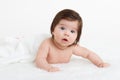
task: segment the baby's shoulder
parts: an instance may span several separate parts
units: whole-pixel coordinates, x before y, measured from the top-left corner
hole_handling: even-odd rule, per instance
[[[50,38],[47,38],[42,41],[43,44],[46,44],[50,43]]]
[[[77,44],[72,45],[73,48],[79,47],[81,45]]]
[[[78,44],[74,44],[76,45],[72,45],[72,49],[75,50],[80,48],[80,45]]]

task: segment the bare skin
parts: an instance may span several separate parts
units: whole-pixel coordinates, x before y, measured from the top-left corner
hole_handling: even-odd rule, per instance
[[[60,69],[51,65],[52,64],[63,63],[67,63],[69,62],[71,57],[73,54],[79,56],[80,56],[89,60],[94,64],[99,67],[107,67],[110,65],[107,63],[103,62],[101,58],[93,52],[84,47],[83,47],[79,45],[78,44],[74,45],[73,44],[76,39],[77,35],[77,26],[78,22],[77,21],[73,21],[61,20],[57,26],[56,27],[52,34],[54,35],[54,38],[49,38],[43,41],[38,50],[38,53],[36,57],[35,62],[37,66],[38,67],[43,69],[49,72],[55,72],[60,70]]]
[[[56,67],[51,66],[50,64],[64,63],[68,63],[69,62],[72,55],[72,54],[76,54],[75,55],[83,57],[88,59],[94,64],[99,67],[106,67],[110,65],[108,63],[104,63],[100,58],[99,56],[98,56],[93,52],[83,47],[76,45],[71,46],[66,48],[67,49],[60,49],[58,46],[57,48],[54,42],[53,42],[51,38],[48,39],[44,41],[39,49],[39,53],[38,51],[39,54],[37,55],[36,62],[37,66],[50,72],[52,72],[59,71],[60,69]]]

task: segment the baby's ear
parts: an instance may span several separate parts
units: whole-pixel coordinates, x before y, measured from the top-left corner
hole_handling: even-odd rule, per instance
[[[54,36],[54,32],[51,32],[52,38]]]
[[[77,44],[77,40],[75,40],[73,44]]]
[[[54,32],[52,32],[52,35],[54,35]]]

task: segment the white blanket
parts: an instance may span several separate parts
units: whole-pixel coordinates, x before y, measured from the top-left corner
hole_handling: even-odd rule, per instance
[[[61,71],[57,72],[47,72],[44,70],[40,69],[35,66],[33,62],[37,52],[37,50],[42,40],[46,38],[47,36],[46,34],[43,34],[39,35],[33,35],[28,37],[24,36],[20,37],[5,37],[0,38],[0,76],[0,80],[120,80],[119,73],[120,75],[120,68],[119,70],[120,65],[119,63],[120,59],[119,57],[111,56],[110,58],[110,55],[114,55],[114,53],[109,55],[109,57],[104,60],[108,62],[112,65],[108,68],[98,68],[90,62],[87,60],[76,56],[72,56],[71,60],[69,63],[63,64],[53,64],[53,66],[55,66],[59,67]],[[15,64],[10,64],[13,63]]]
[[[118,64],[120,59],[118,60],[107,60],[110,61],[111,66],[108,68],[98,68],[90,62],[85,60],[86,59],[82,59],[75,56],[72,57],[70,62],[65,64],[55,64],[53,65],[59,67],[61,71],[57,72],[48,72],[44,70],[40,69],[35,66],[33,62],[27,63],[29,62],[25,63],[19,63],[11,64],[1,65],[0,68],[0,80],[120,80],[120,75],[119,77],[120,72],[120,68],[119,70],[120,65]]]
[[[0,40],[0,64],[6,64],[20,62],[26,62],[26,61],[28,62],[33,61],[35,56],[37,52],[37,50],[42,40],[46,38],[47,36],[46,34],[42,34],[40,35],[33,35],[28,37],[27,35],[27,37],[25,36],[9,37],[1,37]]]

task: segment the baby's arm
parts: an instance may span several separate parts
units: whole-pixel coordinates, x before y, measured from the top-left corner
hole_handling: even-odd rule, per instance
[[[80,56],[81,56],[88,59],[94,64],[99,67],[108,67],[110,65],[107,63],[103,62],[103,61],[97,54],[92,51],[91,51],[86,48],[82,47],[78,45],[75,47],[75,51],[74,54]]]
[[[48,63],[46,59],[47,59],[47,56],[49,52],[48,53],[49,49],[48,42],[46,41],[44,41],[40,46],[38,50],[38,51],[35,61],[36,66],[50,72],[54,72],[60,70],[56,67],[53,67]]]

